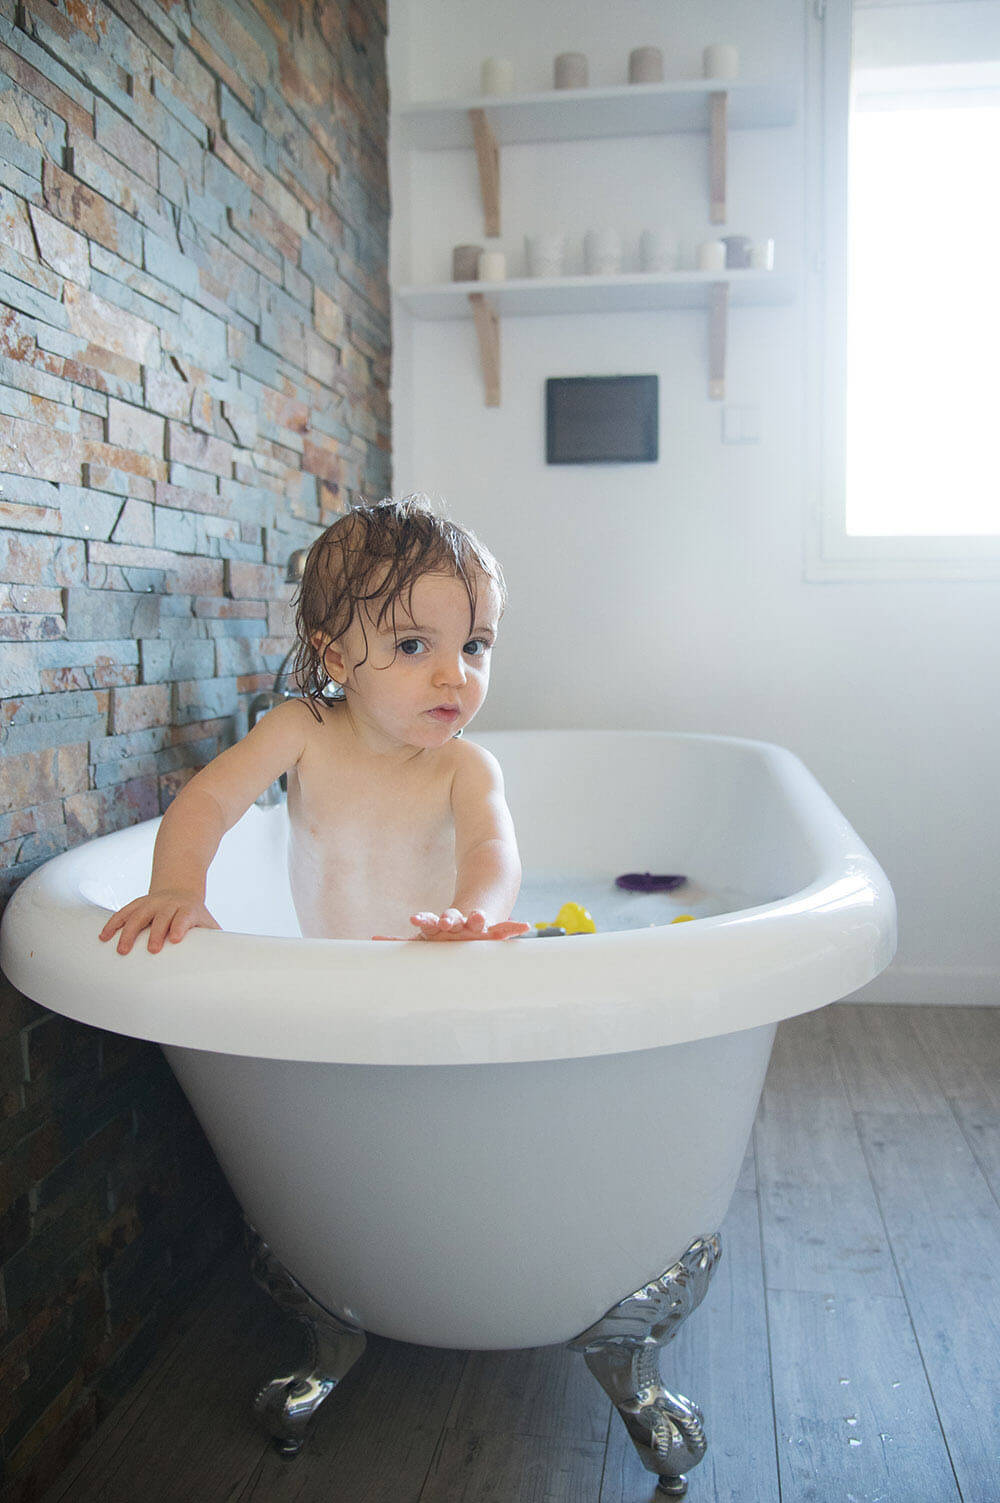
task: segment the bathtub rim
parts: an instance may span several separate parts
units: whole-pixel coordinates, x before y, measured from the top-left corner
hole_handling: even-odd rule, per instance
[[[198,930],[157,957],[139,948],[126,958],[95,939],[109,911],[82,894],[81,883],[93,875],[94,847],[148,839],[155,820],[96,838],[47,862],[21,884],[9,903],[0,932],[0,962],[12,983],[35,1001],[81,1023],[165,1044],[227,1054],[365,1064],[450,1064],[505,1063],[623,1053],[748,1029],[818,1008],[853,992],[886,968],[896,948],[895,902],[886,875],[828,795],[794,754],[772,743],[692,732],[586,731],[496,732],[496,737],[556,735],[718,742],[754,750],[779,774],[783,791],[805,812],[817,869],[811,882],[787,898],[688,924],[590,935],[585,940],[558,943],[516,942],[444,947],[362,941],[305,939]],[[331,970],[345,992],[330,1005]],[[620,995],[621,977],[627,967],[629,995]],[[57,952],[49,941],[54,931],[63,939]]]

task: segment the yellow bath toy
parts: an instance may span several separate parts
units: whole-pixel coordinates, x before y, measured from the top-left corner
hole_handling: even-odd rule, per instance
[[[574,902],[566,902],[560,909],[555,921],[556,925],[566,929],[567,934],[596,933],[596,925],[589,911],[581,904]]]
[[[695,920],[695,916],[690,914],[683,914],[675,917],[671,922],[671,924],[676,924]]]
[[[554,921],[537,923],[533,926],[539,930],[554,928],[563,929],[567,935],[597,932],[595,923],[589,911],[581,904],[574,902],[567,902],[562,905]]]

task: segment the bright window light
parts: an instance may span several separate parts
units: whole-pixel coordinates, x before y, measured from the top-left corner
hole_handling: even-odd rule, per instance
[[[849,253],[847,423],[847,533],[857,536],[979,536],[1000,534],[1000,467],[997,460],[1000,399],[1000,104],[939,106],[925,94],[910,105],[898,98],[888,107],[866,107],[862,96],[851,116],[849,183]]]

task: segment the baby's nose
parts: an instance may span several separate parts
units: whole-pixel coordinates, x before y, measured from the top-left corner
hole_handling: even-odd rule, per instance
[[[441,656],[435,667],[435,679],[439,684],[460,685],[465,684],[467,678],[464,660],[460,653],[453,655],[449,653]]]

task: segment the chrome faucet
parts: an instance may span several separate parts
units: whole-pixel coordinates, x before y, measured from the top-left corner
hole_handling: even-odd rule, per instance
[[[296,696],[294,687],[282,687],[282,682],[287,676],[291,662],[296,650],[294,645],[284,657],[276,674],[272,688],[259,693],[252,699],[248,708],[248,729],[252,729],[265,714],[285,700]],[[270,785],[255,801],[259,807],[270,807],[281,801],[285,796],[287,788],[287,777],[283,773],[280,778]],[[298,583],[302,578],[309,549],[301,548],[292,553],[288,561],[285,583]]]

